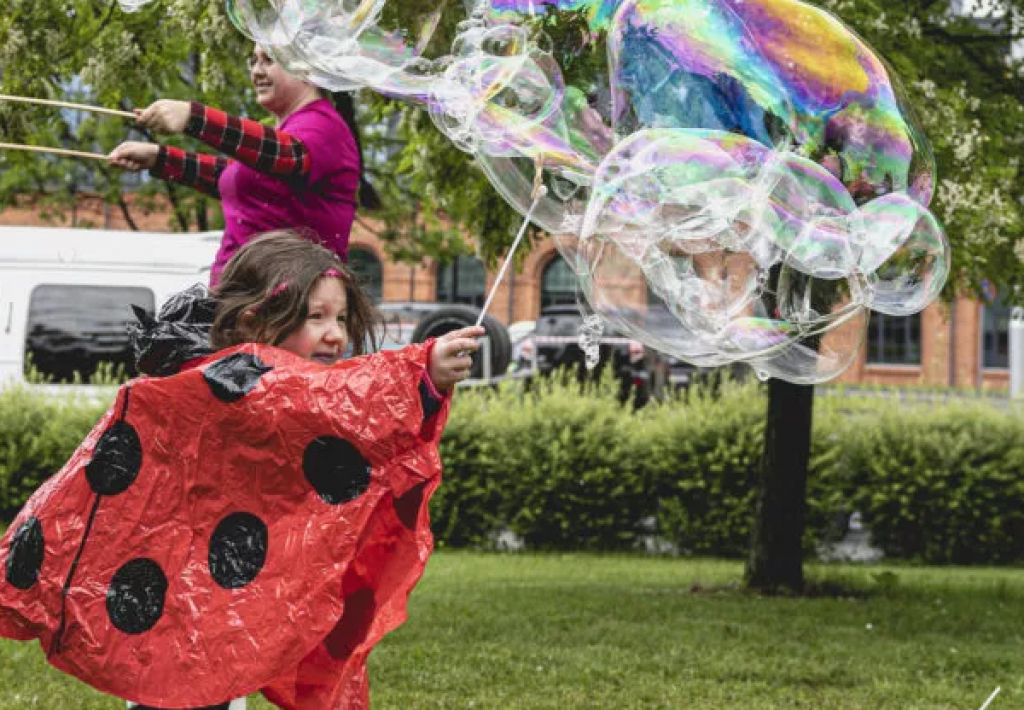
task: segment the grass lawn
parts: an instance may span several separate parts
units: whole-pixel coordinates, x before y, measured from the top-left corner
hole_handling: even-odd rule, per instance
[[[812,577],[824,587],[838,586],[858,591],[842,597],[762,598],[734,590],[742,570],[740,563],[631,557],[498,555],[441,552],[435,555],[411,601],[409,622],[376,649],[370,663],[374,709],[459,708],[517,710],[549,708],[735,710],[977,710],[998,685],[1003,689],[988,710],[1024,709],[1024,573],[1020,570],[890,567],[810,567]],[[48,667],[38,645],[0,641],[0,709],[124,708],[121,704]],[[248,707],[265,710],[272,706],[255,696]]]

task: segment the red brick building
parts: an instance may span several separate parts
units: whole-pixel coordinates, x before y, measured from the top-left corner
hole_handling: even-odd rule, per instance
[[[873,314],[867,341],[855,364],[840,378],[840,382],[891,385],[952,386],[964,388],[1004,389],[1008,387],[1008,338],[1009,310],[997,299],[989,306],[968,298],[958,298],[951,308],[946,304],[934,304],[919,315],[901,319]],[[463,257],[455,264],[442,265],[429,261],[414,265],[389,261],[377,237],[358,222],[351,233],[350,252],[352,264],[365,276],[378,297],[388,301],[450,301],[481,305],[496,275],[472,257]],[[505,323],[535,319],[543,305],[576,302],[573,276],[551,242],[536,246],[519,272],[506,277],[491,307],[491,313]],[[30,208],[9,209],[0,213],[0,225],[74,226],[126,230],[127,225],[119,210],[102,204],[99,200],[82,199],[73,211],[60,220],[45,220],[38,210]],[[138,209],[132,214],[140,230],[167,231],[169,222],[165,211],[143,215]]]

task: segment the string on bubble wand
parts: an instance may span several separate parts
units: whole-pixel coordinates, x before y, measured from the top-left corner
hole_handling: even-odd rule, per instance
[[[519,245],[526,232],[534,211],[540,201],[547,193],[547,187],[543,185],[543,155],[535,160],[535,173],[531,195],[532,203],[525,217],[522,225],[513,243],[482,308],[475,325],[480,326],[499,287]]]

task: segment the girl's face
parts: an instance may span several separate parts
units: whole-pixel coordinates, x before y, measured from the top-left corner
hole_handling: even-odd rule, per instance
[[[286,337],[278,346],[283,349],[305,358],[327,365],[335,363],[342,357],[348,345],[347,316],[347,295],[342,281],[337,278],[326,276],[321,277],[310,293],[307,305],[307,317],[301,326]]]
[[[272,113],[279,114],[293,106],[298,98],[309,89],[309,85],[303,80],[289,73],[266,54],[264,50],[257,46],[248,60],[251,80],[256,90],[258,103]]]

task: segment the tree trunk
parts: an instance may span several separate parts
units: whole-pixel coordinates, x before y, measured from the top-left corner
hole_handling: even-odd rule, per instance
[[[788,590],[801,591],[804,583],[802,542],[805,526],[806,493],[811,434],[814,388],[810,386],[793,384],[772,378],[769,382],[768,409],[759,489],[757,497],[751,549],[746,571],[746,583],[749,588],[768,591]]]

